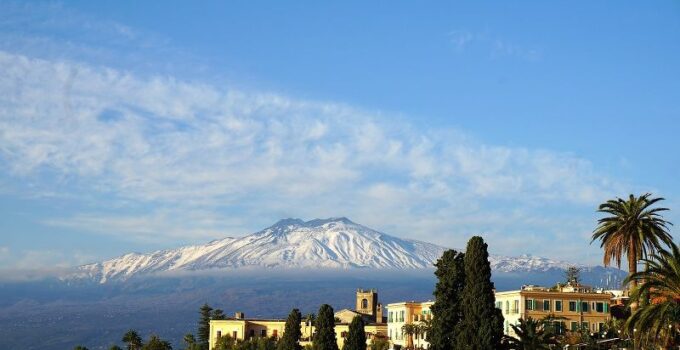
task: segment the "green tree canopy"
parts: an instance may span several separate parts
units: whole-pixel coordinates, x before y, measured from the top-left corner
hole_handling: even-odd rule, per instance
[[[208,350],[209,346],[210,328],[209,324],[212,316],[212,309],[206,302],[199,310],[200,317],[199,318],[197,334],[199,347],[204,350]]]
[[[374,337],[371,342],[370,346],[370,350],[388,350],[390,346],[389,342],[386,338],[378,337]]]
[[[455,335],[457,326],[462,318],[461,303],[462,293],[465,281],[464,258],[464,254],[453,250],[447,250],[435,264],[436,269],[435,274],[438,280],[434,290],[435,301],[431,308],[433,318],[430,323],[429,330],[426,335],[431,350],[448,350],[453,349],[456,337]]]
[[[224,314],[223,310],[219,309],[215,309],[212,313],[211,319],[216,320],[222,320],[226,319],[226,315]]]
[[[366,337],[364,320],[361,316],[357,315],[353,319],[349,326],[348,335],[344,343],[343,350],[366,350],[366,344],[367,340]]]
[[[117,345],[113,345],[111,346],[110,346],[108,350],[122,350],[122,348],[121,348]]]
[[[278,350],[301,350],[302,348],[299,342],[302,334],[301,329],[301,323],[302,315],[298,309],[293,309],[290,313],[286,321],[285,326],[284,332],[281,338],[278,342],[277,347]]]
[[[633,329],[637,329],[637,335],[646,334],[656,339],[669,338],[670,333],[677,334],[680,323],[680,249],[676,244],[671,243],[669,249],[661,249],[656,253],[642,260],[647,267],[644,271],[635,273],[628,277],[626,281],[638,281],[639,285],[630,295],[631,300],[639,303],[640,307],[636,309],[626,323],[630,334],[634,334]]]
[[[151,335],[148,341],[143,345],[142,350],[172,350],[172,346],[171,346],[170,342],[163,340],[159,337],[156,335]]]
[[[132,329],[131,329],[126,332],[122,338],[122,340],[127,346],[127,350],[137,350],[141,349],[142,345],[142,339],[136,331]]]
[[[236,344],[236,340],[231,337],[232,336],[226,335],[217,339],[214,346],[212,350],[231,350],[235,349]]]
[[[518,325],[510,325],[516,335],[516,338],[510,337],[506,338],[508,341],[509,349],[516,350],[549,350],[551,344],[556,344],[555,335],[545,326],[545,322],[528,317],[527,319],[520,318]]]
[[[316,332],[313,338],[313,344],[314,350],[339,350],[338,347],[335,332],[335,321],[333,308],[327,304],[323,304],[320,308],[315,321],[315,330]]]
[[[598,212],[608,215],[598,220],[598,224],[592,236],[592,242],[600,239],[600,244],[604,251],[603,264],[608,267],[613,259],[619,268],[624,254],[628,261],[629,276],[637,272],[638,261],[655,252],[663,246],[672,243],[672,238],[668,231],[669,222],[663,219],[661,213],[668,210],[667,208],[653,207],[664,198],[652,198],[650,192],[639,197],[631,194],[627,200],[620,198],[609,200],[599,206]],[[631,278],[633,288],[637,281]]]
[[[183,342],[185,346],[185,350],[199,350],[200,348],[199,344],[197,344],[194,334],[188,333],[183,337]]]
[[[456,336],[456,348],[463,350],[495,350],[500,348],[503,335],[503,318],[499,310],[495,306],[494,286],[491,280],[491,270],[488,255],[487,245],[481,237],[475,236],[468,241],[464,259],[465,275],[465,283],[462,294],[462,319],[459,325],[459,330]]]

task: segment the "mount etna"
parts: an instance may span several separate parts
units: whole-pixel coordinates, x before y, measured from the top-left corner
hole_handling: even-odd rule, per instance
[[[207,303],[228,313],[243,311],[250,317],[284,317],[294,306],[305,312],[315,312],[321,303],[329,303],[338,309],[352,306],[354,289],[359,288],[378,288],[383,304],[399,301],[431,299],[434,286],[433,265],[446,248],[425,242],[394,237],[353,222],[346,218],[305,220],[285,219],[261,231],[238,238],[227,237],[204,244],[146,253],[130,253],[116,258],[77,267],[62,275],[26,282],[0,282],[0,349],[64,349],[79,343],[88,344],[91,349],[106,348],[118,340],[127,329],[134,328],[144,335],[157,333],[179,347],[181,336],[195,331],[199,305]],[[523,284],[550,285],[563,280],[565,268],[574,265],[581,267],[582,282],[603,288],[617,288],[626,274],[621,270],[596,266],[587,266],[527,255],[512,257],[492,255],[490,261],[497,290],[517,289]]]

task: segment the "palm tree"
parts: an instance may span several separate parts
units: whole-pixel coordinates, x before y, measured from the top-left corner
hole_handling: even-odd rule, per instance
[[[536,320],[530,317],[529,317],[526,319],[520,318],[518,325],[510,325],[517,337],[518,338],[510,339],[509,344],[511,349],[522,350],[548,350],[550,344],[555,344],[554,334],[546,329],[544,321]]]
[[[680,248],[675,244],[671,242],[668,249],[661,249],[656,253],[642,260],[647,266],[646,270],[634,274],[628,277],[625,281],[639,281],[639,287],[633,290],[630,297],[644,306],[636,309],[626,323],[626,327],[630,330],[635,329],[641,334],[649,334],[655,339],[659,339],[661,334],[665,334],[666,342],[668,342],[671,335],[676,332],[680,323]]]
[[[195,348],[196,342],[195,336],[191,333],[187,333],[183,338],[183,342],[186,344],[186,349],[188,350],[192,350]]]
[[[402,331],[407,337],[407,348],[412,348],[413,346],[413,336],[416,332],[416,325],[412,324],[404,324],[402,327]]]
[[[129,329],[124,335],[122,339],[123,342],[127,344],[127,349],[130,350],[137,350],[141,349],[142,345],[142,340],[141,338],[135,330]]]
[[[670,209],[653,207],[658,202],[664,200],[663,198],[651,198],[651,193],[647,193],[637,198],[631,194],[627,200],[620,198],[609,200],[599,206],[598,212],[609,215],[598,220],[598,225],[592,236],[592,242],[599,240],[604,251],[603,264],[608,267],[613,259],[620,269],[623,254],[627,256],[629,276],[636,273],[638,261],[657,251],[664,244],[669,244],[673,241],[668,231],[668,227],[671,223],[663,219],[660,213]],[[631,287],[634,288],[637,280],[631,280]]]
[[[418,344],[414,344],[415,347],[420,348],[421,346],[421,340],[424,339],[424,336],[427,330],[427,325],[423,323],[417,323],[419,324],[414,324],[414,333],[417,341],[416,343]]]

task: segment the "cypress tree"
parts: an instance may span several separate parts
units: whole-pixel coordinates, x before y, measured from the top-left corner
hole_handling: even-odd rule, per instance
[[[349,326],[349,330],[347,338],[344,343],[343,350],[366,350],[366,341],[365,326],[363,318],[357,314],[353,319]]]
[[[465,283],[462,294],[462,311],[463,317],[460,324],[456,340],[456,349],[465,350],[492,350],[499,349],[503,333],[503,317],[495,306],[494,286],[491,280],[491,270],[488,258],[487,245],[481,237],[476,236],[469,239],[464,259],[465,275]]]
[[[448,350],[453,349],[456,338],[456,329],[462,318],[461,303],[462,293],[465,281],[464,258],[464,254],[451,249],[444,252],[442,256],[435,264],[436,269],[435,274],[438,280],[434,291],[435,301],[431,308],[432,318],[429,329],[426,336],[432,350]]]
[[[198,339],[198,343],[201,349],[208,350],[209,346],[210,327],[209,325],[213,309],[206,303],[200,308],[200,318],[199,318],[197,334]]]
[[[339,350],[337,343],[335,332],[335,320],[333,308],[327,304],[323,304],[320,308],[315,321],[315,334],[313,338],[313,350]]]
[[[286,321],[285,325],[285,329],[283,334],[277,345],[277,350],[301,350],[302,348],[299,342],[302,334],[301,329],[301,323],[302,315],[298,309],[293,309],[290,313]]]

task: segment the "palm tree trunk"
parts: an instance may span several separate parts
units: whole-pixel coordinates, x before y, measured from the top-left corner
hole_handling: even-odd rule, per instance
[[[628,257],[629,277],[633,274],[637,273],[637,251],[633,242],[630,242],[627,257]],[[637,280],[631,280],[629,284],[628,289],[629,293],[637,287]],[[638,306],[637,302],[633,301],[630,305],[631,311],[635,311]]]
[[[633,242],[629,242],[628,257],[629,276],[637,272],[637,252],[635,248],[635,244]],[[633,279],[630,283],[629,290],[634,289],[637,285],[637,281]]]

